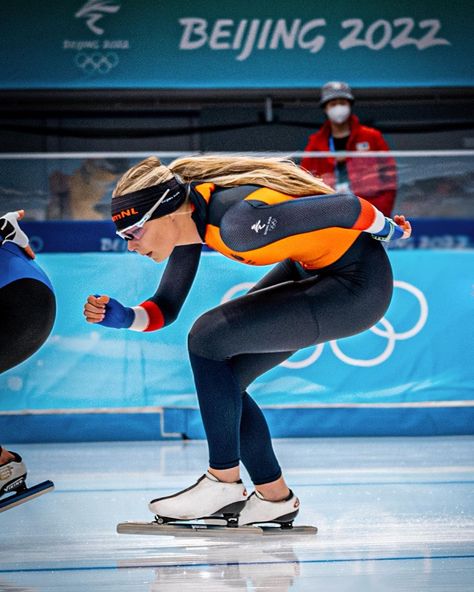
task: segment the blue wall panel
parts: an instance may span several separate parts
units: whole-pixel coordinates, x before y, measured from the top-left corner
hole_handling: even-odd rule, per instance
[[[0,376],[0,441],[13,434],[20,439],[94,439],[172,437],[199,437],[202,433],[186,347],[187,332],[198,315],[227,298],[241,294],[268,269],[247,267],[209,252],[203,254],[200,271],[179,319],[174,324],[156,333],[139,333],[86,324],[81,310],[88,293],[107,293],[133,306],[154,292],[163,267],[132,254],[40,254],[37,259],[49,275],[57,291],[58,313],[53,333],[42,349],[26,362]],[[472,361],[474,326],[472,288],[473,250],[461,251],[390,251],[395,277],[394,297],[386,316],[374,328],[360,335],[303,350],[286,363],[260,377],[251,388],[252,395],[266,408],[276,435],[432,433],[468,433],[473,431],[474,371]],[[48,434],[47,423],[55,427]]]

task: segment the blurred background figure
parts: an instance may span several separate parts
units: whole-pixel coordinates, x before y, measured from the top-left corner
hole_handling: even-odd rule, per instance
[[[48,207],[47,219],[99,220],[108,215],[112,188],[119,177],[130,166],[127,158],[87,158],[69,175],[61,170],[54,170],[49,177],[50,193],[50,201]]]
[[[387,216],[391,214],[396,197],[397,179],[395,159],[388,157],[371,158],[338,156],[338,152],[350,152],[389,151],[388,146],[381,133],[377,129],[362,125],[357,116],[352,113],[354,98],[350,86],[344,82],[333,81],[325,84],[321,90],[320,106],[325,112],[327,119],[320,130],[310,136],[304,152],[335,152],[334,157],[323,157],[307,156],[302,159],[301,166],[317,176],[321,176],[326,183],[339,191],[351,191],[369,201]]]

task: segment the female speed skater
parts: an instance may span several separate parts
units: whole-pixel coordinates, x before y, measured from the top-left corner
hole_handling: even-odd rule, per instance
[[[0,218],[0,374],[16,366],[30,357],[41,347],[50,334],[54,323],[56,311],[56,302],[53,288],[47,275],[34,260],[35,256],[30,246],[28,238],[17,223],[24,215],[24,210],[9,212]],[[7,450],[0,445],[0,513],[54,488],[52,482],[48,481],[30,488],[26,486],[26,467],[19,454]]]
[[[370,203],[350,193],[338,193],[288,159],[210,156],[179,158],[166,167],[152,156],[127,170],[114,189],[111,210],[118,235],[128,241],[128,249],[159,262],[169,259],[156,292],[138,306],[127,307],[107,295],[89,296],[83,310],[87,321],[111,327],[143,331],[155,331],[175,321],[195,277],[203,244],[232,259],[248,265],[275,265],[246,295],[220,305],[199,317],[188,334],[188,350],[209,449],[209,468],[196,484],[171,496],[153,499],[148,506],[163,522],[196,519],[217,514],[237,518],[239,525],[273,522],[290,526],[298,512],[299,500],[286,483],[272,447],[271,435],[262,412],[246,390],[257,377],[279,364],[301,348],[353,335],[372,327],[384,314],[392,298],[393,282],[391,267],[382,241],[410,237],[411,225],[403,216],[387,218]],[[249,497],[238,473],[242,461],[256,487]]]

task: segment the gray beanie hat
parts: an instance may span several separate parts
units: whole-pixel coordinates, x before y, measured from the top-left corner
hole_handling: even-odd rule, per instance
[[[352,91],[350,87],[347,83],[339,81],[332,81],[327,83],[322,87],[320,101],[319,105],[322,107],[328,102],[334,99],[346,99],[354,103],[354,97]]]

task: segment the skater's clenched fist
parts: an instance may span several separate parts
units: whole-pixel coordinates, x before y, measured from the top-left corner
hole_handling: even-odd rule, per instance
[[[130,328],[135,318],[134,310],[130,307],[125,307],[117,300],[106,295],[97,295],[89,295],[85,304],[83,313],[87,322],[94,323],[113,328]]]
[[[83,313],[86,318],[87,322],[94,323],[99,323],[104,320],[106,312],[106,305],[110,300],[109,296],[105,295],[98,296],[96,295],[89,295],[85,304]]]

